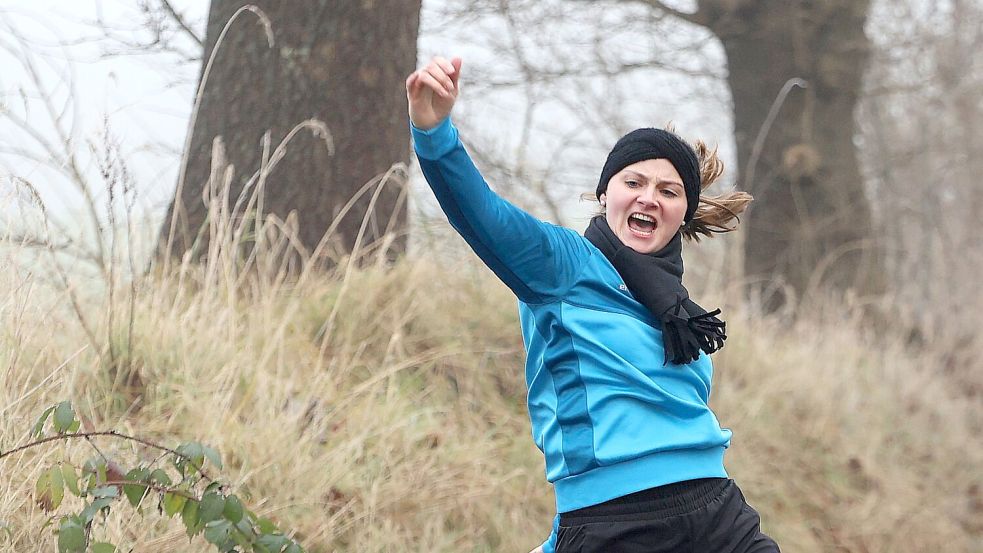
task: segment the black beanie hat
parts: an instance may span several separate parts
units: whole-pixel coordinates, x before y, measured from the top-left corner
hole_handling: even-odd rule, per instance
[[[652,128],[642,128],[633,131],[620,138],[609,154],[602,170],[596,191],[597,197],[606,192],[608,183],[613,176],[629,165],[649,159],[668,159],[682,178],[688,204],[684,221],[689,222],[695,213],[698,205],[701,187],[699,165],[696,154],[688,144],[673,133],[665,130]]]

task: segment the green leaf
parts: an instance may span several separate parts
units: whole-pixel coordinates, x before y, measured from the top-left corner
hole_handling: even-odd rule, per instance
[[[84,508],[80,515],[81,520],[83,524],[89,524],[95,517],[95,515],[104,509],[108,509],[115,499],[107,497],[103,497],[95,500]]]
[[[234,523],[238,523],[243,517],[243,507],[239,499],[235,495],[231,495],[226,498],[223,513],[224,517],[228,520]]]
[[[35,485],[35,501],[42,510],[49,511],[53,509],[52,504],[51,483],[50,472],[45,470],[39,477]]]
[[[266,534],[273,534],[277,532],[278,528],[274,522],[267,518],[259,518],[257,521],[257,525],[261,533]]]
[[[111,543],[105,542],[98,542],[91,544],[91,553],[114,553],[117,551],[117,547]]]
[[[78,476],[73,465],[64,462],[61,466],[61,470],[65,484],[72,493],[77,496],[82,496],[78,485]]]
[[[187,499],[184,495],[176,494],[178,493],[169,492],[164,494],[163,503],[164,511],[168,518],[172,518],[176,514],[182,511],[183,508]]]
[[[278,553],[290,542],[285,536],[277,534],[264,534],[257,539],[257,543],[265,547],[270,551]]]
[[[54,413],[54,428],[57,434],[61,434],[67,432],[76,421],[74,412],[70,401],[63,401],[56,406]]]
[[[185,504],[182,510],[181,515],[182,521],[185,525],[188,536],[191,537],[200,532],[201,528],[199,516],[199,503],[197,500],[189,499]]]
[[[202,445],[197,442],[187,442],[180,445],[176,450],[183,455],[187,457],[194,457],[199,455],[203,455]]]
[[[119,492],[118,488],[114,485],[100,487],[95,489],[90,492],[93,497],[100,498],[115,498],[119,496]]]
[[[252,544],[251,535],[251,531],[248,535],[237,528],[233,528],[231,532],[230,536],[235,544],[241,546],[244,551]]]
[[[251,510],[247,508],[244,508],[245,514],[244,516],[249,520],[251,524],[253,524],[257,521],[259,517]]]
[[[158,484],[162,486],[167,487],[171,486],[173,483],[170,477],[167,472],[162,469],[158,468],[153,471],[149,474],[149,480]]]
[[[220,455],[217,450],[207,446],[202,446],[203,454],[216,468],[221,469],[223,468],[223,466]]]
[[[44,410],[40,417],[36,422],[32,430],[31,435],[38,438],[43,434],[43,428],[46,421],[51,413],[55,410],[56,406],[51,406]]]
[[[224,544],[229,538],[231,530],[231,524],[227,521],[213,521],[205,525],[204,534],[204,538],[210,543],[218,545]]]
[[[51,490],[51,505],[52,509],[57,509],[62,503],[64,496],[64,478],[60,466],[55,466],[49,469],[49,474]]]
[[[82,526],[72,521],[64,521],[60,526],[58,532],[58,547],[59,553],[84,553],[86,545],[86,538]]]
[[[247,536],[251,536],[255,535],[255,531],[251,522],[244,516],[239,522],[235,523],[235,528],[240,532]]]
[[[132,483],[123,485],[123,492],[132,506],[137,507],[146,495],[148,486],[142,484]],[[131,470],[126,474],[125,479],[132,482],[142,482],[148,479],[148,470],[143,468],[136,468]]]
[[[176,451],[182,454],[186,458],[185,461],[189,463],[197,469],[201,468],[204,462],[204,450],[202,444],[195,442],[188,442],[178,447]]]
[[[81,475],[84,476],[91,474],[95,474],[98,470],[98,466],[105,463],[101,459],[97,457],[93,457],[86,460],[82,467],[81,471]]]
[[[100,481],[98,476],[100,472],[105,472],[105,464],[100,458],[91,458],[83,464],[80,473],[80,490],[83,497],[93,489],[99,485]]]
[[[225,498],[214,492],[207,492],[202,498],[199,508],[199,517],[202,522],[208,523],[217,519],[222,515],[225,505]]]

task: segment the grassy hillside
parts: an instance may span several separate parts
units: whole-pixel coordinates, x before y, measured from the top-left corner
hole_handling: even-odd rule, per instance
[[[82,286],[69,292],[10,265],[0,276],[0,450],[26,442],[35,418],[48,405],[69,397],[96,429],[113,428],[173,445],[194,438],[222,451],[225,476],[257,512],[275,519],[314,552],[526,552],[546,537],[553,514],[551,490],[544,478],[542,457],[533,446],[524,407],[523,355],[513,297],[485,270],[468,261],[442,267],[422,255],[387,270],[370,267],[327,275],[307,274],[298,282],[238,274],[219,263],[151,278],[95,295]],[[726,466],[763,519],[763,529],[790,552],[983,552],[983,449],[980,398],[966,392],[964,383],[983,380],[979,367],[964,367],[959,380],[942,375],[936,351],[907,352],[893,336],[875,336],[843,310],[807,314],[798,322],[756,315],[740,305],[728,305],[728,346],[715,356],[715,384],[711,401],[722,425],[735,431]],[[80,465],[94,450],[82,440],[16,454],[0,461],[0,525],[0,551],[51,551],[56,540],[32,497],[34,482],[46,465],[67,455]],[[180,525],[149,511],[143,519],[120,507],[93,533],[136,551],[210,551],[202,539],[189,543]],[[109,457],[150,460],[153,452],[106,439],[96,443]]]

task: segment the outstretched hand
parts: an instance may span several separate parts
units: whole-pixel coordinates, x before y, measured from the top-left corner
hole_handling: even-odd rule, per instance
[[[413,125],[422,130],[434,128],[450,114],[459,93],[459,82],[462,60],[456,57],[450,60],[440,57],[434,57],[430,63],[410,74],[406,81],[407,96],[409,107],[409,115]]]

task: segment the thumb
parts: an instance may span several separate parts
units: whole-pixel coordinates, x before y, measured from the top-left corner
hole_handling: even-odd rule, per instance
[[[459,57],[454,57],[451,61],[454,71],[450,76],[455,89],[459,89],[458,85],[461,72],[462,64],[462,59]]]

